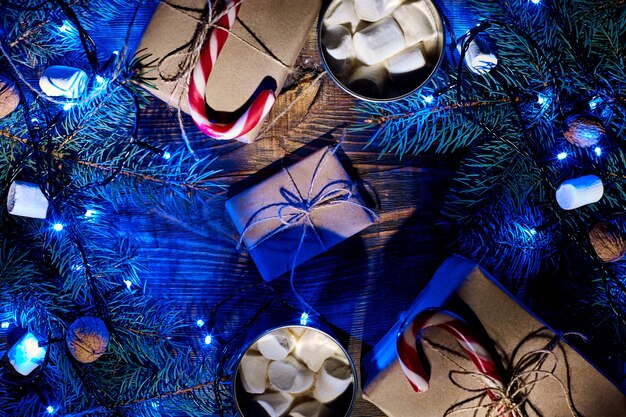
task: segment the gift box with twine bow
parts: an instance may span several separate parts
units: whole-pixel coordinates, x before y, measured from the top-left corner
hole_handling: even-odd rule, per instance
[[[228,200],[226,204],[227,210],[241,235],[240,243],[244,243],[265,281],[274,279],[371,225],[377,218],[374,212],[365,206],[355,186],[336,155],[337,146],[323,148],[304,159],[282,170],[268,179]]]
[[[558,335],[537,318],[476,264],[458,256],[453,256],[444,263],[404,316],[362,361],[364,398],[377,406],[390,417],[439,416],[485,416],[616,417],[626,415],[626,396],[606,377],[565,341],[581,336],[569,334]],[[421,336],[423,351],[430,366],[430,384],[425,392],[416,392],[409,382],[398,360],[397,342],[400,329],[405,319],[433,307],[453,310],[466,318],[494,346],[492,356],[500,361],[500,372],[504,380],[504,386],[498,390],[499,400],[495,402],[488,395],[491,388],[457,342],[439,329],[427,330]]]
[[[240,6],[237,19],[213,68],[206,89],[205,99],[212,116],[219,121],[230,121],[245,109],[252,97],[262,89],[271,89],[278,95],[298,56],[319,13],[322,0],[238,0],[234,3]],[[169,104],[189,114],[189,105],[187,96],[189,76],[196,64],[200,48],[210,38],[205,34],[214,28],[209,23],[207,0],[169,0],[160,2],[145,32],[138,48],[138,55],[149,54],[148,62],[153,60],[155,69],[147,75],[157,78],[152,83],[155,88],[147,87],[149,92]],[[254,141],[263,126],[259,125],[237,140],[248,143]],[[221,3],[212,1],[218,11]]]

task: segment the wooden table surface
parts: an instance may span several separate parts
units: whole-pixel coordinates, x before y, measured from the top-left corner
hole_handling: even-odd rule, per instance
[[[191,207],[189,216],[175,217],[157,205],[143,212],[132,209],[119,221],[142,242],[143,251],[149,260],[149,270],[142,273],[148,291],[171,300],[189,318],[191,330],[197,318],[204,318],[213,305],[241,286],[260,282],[260,275],[246,251],[235,248],[239,236],[225,209],[225,202],[229,196],[276,172],[281,166],[275,162],[282,158],[291,163],[340,138],[343,127],[349,127],[358,119],[353,109],[355,101],[335,85],[323,71],[316,47],[317,32],[314,27],[299,58],[290,89],[282,93],[268,120],[274,121],[255,143],[245,144],[234,141],[218,141],[202,136],[187,117],[185,122],[194,149],[201,157],[209,154],[218,158],[211,167],[222,170],[214,179],[231,187]],[[453,163],[431,156],[405,157],[401,160],[393,155],[380,156],[375,146],[364,149],[373,131],[349,132],[342,144],[350,174],[364,182],[380,217],[379,222],[297,269],[295,283],[306,299],[340,330],[349,335],[349,351],[358,365],[363,348],[374,345],[387,331],[418,294],[437,267],[450,253],[447,247],[451,240],[451,234],[445,221],[438,213],[453,172]],[[174,110],[152,98],[142,120],[141,136],[160,146],[181,147],[182,141]],[[233,329],[252,315],[262,304],[258,297],[247,295],[220,311],[219,319],[225,329]],[[354,416],[383,416],[377,408],[359,398]],[[284,276],[271,283],[295,304],[289,289],[288,276]]]

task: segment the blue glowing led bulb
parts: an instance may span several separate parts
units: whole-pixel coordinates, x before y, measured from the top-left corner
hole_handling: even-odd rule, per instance
[[[303,312],[300,317],[300,323],[301,325],[306,326],[308,322],[309,318],[309,314],[305,312]]]
[[[212,342],[212,337],[211,335],[207,335],[204,340],[204,342],[206,345],[210,345]]]
[[[562,160],[566,159],[568,155],[567,152],[559,152],[561,153],[557,154],[557,158],[558,160]]]

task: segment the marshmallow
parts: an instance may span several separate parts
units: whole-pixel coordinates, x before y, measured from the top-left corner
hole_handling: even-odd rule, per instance
[[[33,183],[20,181],[13,181],[10,186],[7,201],[7,207],[10,214],[14,215],[34,218],[45,219],[47,214],[48,206],[48,200],[42,192],[39,186]]]
[[[498,58],[491,51],[487,43],[477,36],[469,43],[464,56],[464,63],[470,70],[476,74],[483,75],[498,65]],[[457,45],[457,50],[461,53],[465,37],[463,37]]]
[[[273,392],[275,393],[270,393],[259,395],[255,397],[255,401],[260,405],[261,405],[266,412],[270,417],[280,417],[284,415],[290,407],[293,401],[293,397],[289,394],[284,392]]]
[[[422,52],[421,45],[417,44],[415,46],[408,48],[393,56],[386,61],[385,65],[390,74],[404,74],[416,70],[425,66],[426,65],[426,61]]]
[[[332,401],[341,395],[353,381],[352,370],[348,364],[336,358],[328,358],[323,364],[313,392],[314,398],[322,403],[327,403]]]
[[[392,13],[402,2],[401,0],[354,0],[354,7],[358,16],[363,20],[371,22],[376,22]]]
[[[350,88],[354,91],[367,96],[381,96],[387,82],[388,74],[384,65],[380,64],[370,66],[360,66],[354,71],[349,80]]]
[[[241,360],[239,375],[244,388],[247,392],[257,394],[265,392],[267,381],[268,368],[270,361],[266,358],[259,354],[253,353],[247,353]]]
[[[398,8],[394,11],[392,16],[397,22],[403,33],[405,40],[407,46],[412,46],[436,34],[431,16],[431,12],[427,9],[427,4],[420,0],[407,4]]]
[[[85,71],[76,68],[64,66],[49,66],[44,72],[39,81],[39,85],[42,91],[47,95],[53,97],[63,97],[71,99],[76,99],[82,96],[87,86],[88,76]]]
[[[294,356],[309,367],[313,372],[318,372],[320,368],[326,359],[334,355],[345,356],[344,352],[341,349],[332,339],[320,332],[313,330],[309,330],[301,336],[294,350]]]
[[[561,184],[556,191],[556,199],[559,206],[565,210],[572,210],[598,201],[602,198],[604,190],[603,184],[601,179],[594,175],[588,175],[565,181]]]
[[[289,417],[326,417],[330,415],[330,410],[325,406],[316,401],[307,401],[309,402],[302,403],[293,408],[289,413]]]
[[[338,60],[344,60],[353,55],[353,49],[352,36],[349,30],[343,26],[339,25],[328,28],[324,32],[322,41],[328,54]]]
[[[339,0],[335,6],[330,8],[324,19],[324,23],[329,27],[338,25],[349,24],[352,31],[356,28],[360,20],[356,13],[353,0]]]
[[[302,336],[307,330],[307,328],[303,327],[289,327],[289,331],[297,337],[295,338],[298,338]]]
[[[270,364],[268,370],[268,376],[270,384],[278,390],[293,393],[300,393],[305,391],[313,385],[314,376],[312,372],[293,358],[289,357],[281,361],[275,361]]]
[[[405,42],[404,35],[400,27],[392,17],[388,17],[380,21],[371,25],[356,33],[353,38],[353,45],[357,58],[364,63],[368,65],[372,65],[383,61],[399,52],[405,48]]]
[[[295,344],[295,338],[287,329],[277,329],[265,335],[257,341],[257,346],[261,354],[267,358],[273,360],[282,360],[292,351]]]

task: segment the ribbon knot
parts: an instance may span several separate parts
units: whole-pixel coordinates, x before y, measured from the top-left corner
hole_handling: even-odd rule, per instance
[[[279,204],[276,217],[283,225],[288,226],[294,225],[304,220],[314,226],[311,220],[311,215],[315,210],[329,205],[345,203],[353,197],[352,183],[341,180],[332,182],[326,185],[321,191],[311,198],[304,199],[298,194],[290,191],[284,187],[280,189],[280,194],[285,201]],[[291,178],[287,170],[283,168],[284,172]],[[259,245],[256,242],[254,246]]]
[[[445,412],[444,417],[448,416],[485,410],[487,417],[527,417],[526,406],[530,407],[537,415],[542,416],[541,412],[530,400],[531,392],[545,381],[549,380],[554,382],[560,388],[570,413],[572,417],[581,417],[573,402],[568,374],[564,382],[556,373],[560,358],[555,351],[563,335],[557,335],[542,349],[533,350],[524,354],[508,372],[509,378],[508,383],[502,386],[496,386],[490,383],[489,378],[482,373],[468,370],[446,352],[447,348],[435,344],[431,341],[427,341],[433,349],[462,370],[454,370],[449,373],[449,379],[456,386],[467,392],[473,393],[477,395],[453,405]],[[464,405],[475,400],[485,398],[491,394],[497,396],[487,403],[470,406]],[[578,336],[585,339],[581,334],[572,332],[564,334]]]
[[[313,213],[322,208],[342,204],[349,204],[360,208],[368,213],[374,221],[379,219],[376,213],[358,200],[354,199],[356,186],[353,181],[342,179],[330,181],[314,193],[316,181],[329,156],[335,154],[341,144],[339,144],[326,148],[312,174],[306,194],[302,193],[288,169],[282,168],[292,186],[293,191],[282,186],[279,191],[282,200],[277,202],[265,205],[256,210],[248,220],[241,233],[237,247],[241,247],[247,234],[255,227],[265,222],[278,220],[281,224],[254,242],[246,242],[249,252],[276,235],[290,228],[302,225],[302,230],[298,245],[295,250],[291,267],[290,282],[292,290],[303,306],[312,312],[316,311],[296,290],[293,282],[295,269],[298,257],[302,249],[307,231],[311,231],[325,252],[327,247],[319,233],[317,228],[312,219]]]

